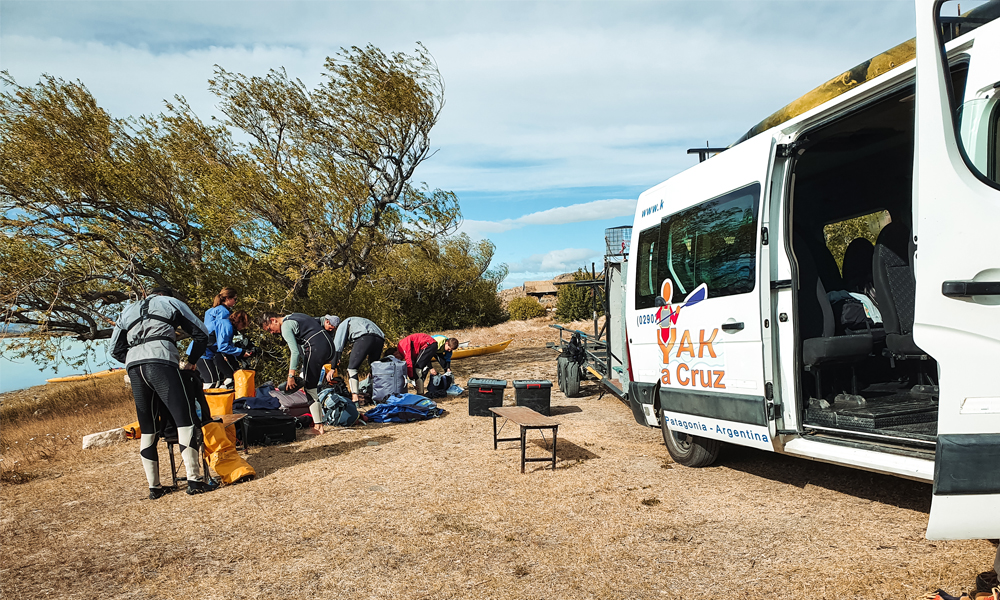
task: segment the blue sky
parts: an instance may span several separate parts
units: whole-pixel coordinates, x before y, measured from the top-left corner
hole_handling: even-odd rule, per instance
[[[319,83],[323,59],[344,46],[373,44],[387,51],[412,51],[419,40],[434,54],[446,83],[446,106],[431,139],[438,152],[417,171],[416,180],[458,193],[465,219],[461,230],[496,243],[496,261],[509,265],[508,287],[602,261],[604,228],[629,224],[638,193],[696,163],[686,148],[729,145],[762,118],[809,89],[913,35],[913,4],[908,1],[613,1],[285,2],[91,2],[0,1],[0,65],[22,84],[34,84],[42,73],[82,81],[115,117],[161,112],[164,99],[182,94],[203,119],[217,113],[206,83],[215,65],[250,75],[281,67],[310,86]]]

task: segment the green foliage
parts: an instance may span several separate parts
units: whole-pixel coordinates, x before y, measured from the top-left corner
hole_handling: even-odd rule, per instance
[[[489,269],[495,248],[491,241],[472,242],[465,234],[439,241],[431,241],[417,245],[399,246],[389,254],[377,277],[373,278],[374,290],[378,296],[388,300],[383,309],[392,309],[392,313],[383,315],[384,330],[391,339],[420,331],[428,332],[494,324],[503,321],[503,311],[498,295],[499,286],[506,276],[506,267],[502,265],[496,269]]]
[[[878,212],[853,218],[824,226],[824,236],[828,247],[836,260],[838,267],[842,269],[843,259],[848,245],[856,238],[866,238],[874,245],[881,230],[890,220],[887,210]]]
[[[559,321],[566,322],[592,318],[594,309],[593,294],[597,292],[597,316],[604,315],[603,307],[604,303],[603,295],[598,288],[587,287],[568,284],[558,286],[556,316]],[[587,269],[581,268],[574,273],[574,281],[580,281],[592,280],[593,276]]]
[[[262,76],[246,76],[217,67],[209,86],[226,118],[221,122],[203,123],[180,96],[166,104],[165,114],[125,119],[115,118],[102,109],[84,85],[46,76],[34,87],[19,86],[5,71],[0,76],[0,264],[0,295],[6,323],[31,326],[36,339],[70,334],[81,340],[106,339],[123,305],[157,285],[169,285],[200,315],[223,285],[240,289],[239,309],[369,316],[395,332],[486,324],[501,318],[496,289],[505,271],[488,269],[494,250],[489,242],[474,244],[466,238],[448,238],[462,218],[455,194],[413,183],[415,169],[432,154],[429,136],[444,104],[443,79],[426,49],[420,45],[414,54],[387,53],[370,46],[346,49],[326,61],[325,82],[311,90],[279,69]],[[22,348],[44,360],[45,344],[36,340]]]
[[[513,298],[508,305],[508,312],[511,320],[526,320],[546,315],[546,310],[535,297],[523,297]]]

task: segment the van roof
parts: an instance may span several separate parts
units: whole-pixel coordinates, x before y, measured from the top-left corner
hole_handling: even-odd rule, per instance
[[[892,48],[831,79],[789,103],[757,124],[732,145],[735,145],[804,113],[872,79],[914,59],[916,51],[916,38],[912,38]]]

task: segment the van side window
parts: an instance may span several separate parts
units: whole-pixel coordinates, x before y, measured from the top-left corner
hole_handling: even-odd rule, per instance
[[[639,234],[636,276],[636,284],[635,309],[642,309],[654,307],[654,301],[659,292],[659,283],[657,271],[658,240],[661,226],[657,225],[643,231]]]
[[[756,276],[756,240],[760,185],[755,183],[665,218],[661,223],[660,273],[662,278],[671,278],[674,284],[672,302],[679,302],[702,282],[707,284],[709,298],[752,292],[755,286]]]

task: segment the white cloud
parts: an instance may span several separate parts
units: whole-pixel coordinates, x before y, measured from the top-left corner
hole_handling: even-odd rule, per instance
[[[530,225],[540,225],[549,226],[608,219],[634,215],[636,199],[606,199],[549,209],[521,216],[517,218],[498,221],[465,220],[460,230],[476,238],[491,233],[500,233]]]
[[[251,2],[234,11],[231,2],[58,3],[6,2],[0,32],[0,64],[24,84],[33,83],[41,72],[83,81],[116,117],[160,111],[162,99],[184,94],[201,117],[213,115],[216,101],[205,85],[214,64],[251,75],[282,66],[311,86],[319,82],[324,57],[344,46],[374,44],[388,51],[412,51],[416,40],[423,40],[438,62],[447,84],[447,105],[432,137],[439,153],[419,169],[416,178],[441,189],[494,191],[617,185],[653,185],[695,162],[683,150],[709,141],[713,146],[731,143],[763,117],[817,84],[912,35],[911,9],[900,3],[756,2],[711,3],[487,2]]]
[[[508,265],[512,278],[518,275],[527,274],[535,274],[539,275],[547,273],[551,274],[547,278],[562,273],[573,271],[597,259],[602,255],[600,251],[580,248],[564,248],[538,254],[534,254],[519,262]]]

